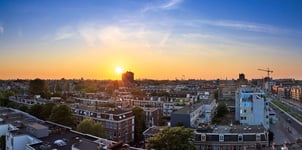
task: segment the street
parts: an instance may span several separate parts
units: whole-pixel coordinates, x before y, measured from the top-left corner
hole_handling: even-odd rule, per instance
[[[269,106],[275,110],[278,121],[276,124],[271,124],[270,127],[271,130],[274,134],[274,143],[278,144],[282,144],[286,141],[290,143],[294,143],[295,142],[297,138],[302,138],[302,126],[290,117],[288,115],[286,112],[284,112],[273,105],[272,104]]]

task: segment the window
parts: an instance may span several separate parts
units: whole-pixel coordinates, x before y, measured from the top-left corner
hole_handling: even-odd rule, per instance
[[[243,140],[242,135],[239,135],[238,137],[238,141],[242,141]]]
[[[219,136],[219,141],[224,141],[224,136],[225,135],[221,134]]]

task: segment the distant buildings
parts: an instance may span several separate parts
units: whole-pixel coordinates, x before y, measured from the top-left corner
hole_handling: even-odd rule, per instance
[[[122,79],[123,83],[127,85],[135,83],[134,82],[134,73],[129,71],[126,72],[122,74]]]
[[[291,95],[291,98],[297,101],[298,101],[302,102],[302,88],[299,86],[294,86],[296,87],[292,87],[290,91]]]
[[[263,125],[267,130],[269,127],[269,112],[268,107],[269,101],[264,97],[264,93],[263,92],[259,90],[246,87],[240,87],[236,94],[235,101],[235,120],[239,121],[241,125]]]

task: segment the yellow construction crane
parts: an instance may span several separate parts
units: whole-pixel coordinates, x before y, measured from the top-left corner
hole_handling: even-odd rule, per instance
[[[269,79],[270,77],[270,73],[273,73],[273,70],[270,70],[268,67],[267,70],[263,69],[258,69],[259,71],[263,71],[267,72],[267,75]]]

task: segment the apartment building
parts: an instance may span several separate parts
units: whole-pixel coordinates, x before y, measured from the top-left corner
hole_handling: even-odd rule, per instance
[[[263,126],[254,125],[250,126],[244,126],[238,125],[240,126],[203,126],[196,129],[194,133],[195,138],[194,139],[194,143],[196,150],[210,150],[208,149],[215,150],[244,150],[248,148],[256,149],[259,147],[269,147],[268,132]]]
[[[68,127],[62,125],[47,121],[40,120],[28,114],[18,110],[4,107],[0,107],[0,136],[5,136],[6,144],[6,150],[48,150],[52,149],[69,150],[97,149],[105,149],[122,148],[132,150],[138,150],[139,148],[130,147],[122,142],[118,142],[110,140],[97,137],[91,135],[85,134],[75,131]]]
[[[78,104],[72,104],[70,106],[72,110],[73,114],[75,118],[78,123],[83,120],[87,118],[91,118],[92,119],[96,122],[98,122],[102,123],[107,134],[109,139],[111,140],[118,141],[123,141],[127,143],[128,143],[134,140],[134,117],[135,119],[133,112],[130,110],[125,110],[118,108],[99,107],[95,106],[90,106]]]
[[[235,120],[239,121],[241,125],[263,125],[267,130],[269,127],[269,111],[268,107],[269,101],[265,98],[264,94],[265,93],[260,90],[254,89],[247,87],[242,87],[236,92],[235,103]]]
[[[158,108],[148,107],[144,107],[146,108],[143,108],[145,115],[145,120],[147,129],[148,128],[154,126],[159,126],[160,120],[163,115],[162,114],[162,110]]]
[[[180,123],[184,125],[184,127],[189,128],[194,128],[197,124],[198,126],[199,121],[200,120],[198,120],[201,115],[203,111],[202,107],[202,103],[198,103],[196,104],[192,104],[188,106],[183,107],[183,108],[172,113],[171,118],[171,126],[173,127],[179,125]]]
[[[49,101],[48,100],[40,97],[40,95],[37,95],[33,96],[11,96],[10,95],[9,100],[18,104],[22,104],[24,105],[31,106],[37,104],[45,104]]]
[[[297,101],[298,101],[302,102],[302,88],[299,86],[294,86],[296,87],[292,87],[290,92],[291,94],[291,98]]]

